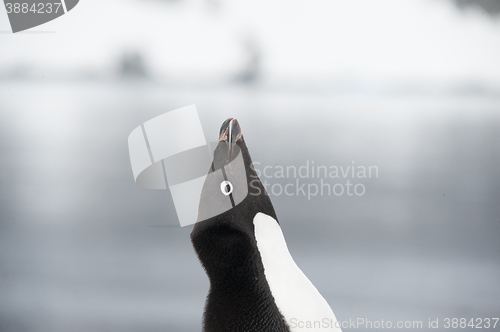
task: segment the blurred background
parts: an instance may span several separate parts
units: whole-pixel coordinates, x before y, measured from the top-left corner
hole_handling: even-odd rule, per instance
[[[439,319],[439,330],[444,330],[444,318],[498,318],[500,310],[500,1],[493,0],[360,0],[356,1],[204,0],[85,0],[62,18],[27,31],[12,35],[6,13],[0,9],[0,331],[200,331],[203,308],[209,285],[188,238],[192,227],[180,228],[169,192],[140,189],[134,184],[126,140],[131,131],[146,120],[182,106],[196,104],[208,141],[216,140],[220,124],[228,117],[238,118],[253,159],[263,166],[302,166],[308,162],[329,166],[378,166],[379,176],[351,181],[363,183],[367,191],[361,196],[301,196],[271,195],[292,256],[333,308],[339,321],[362,318],[374,321],[422,321],[425,330],[429,320]],[[267,182],[286,184],[290,179],[270,178]],[[344,179],[331,179],[330,183],[345,183]]]

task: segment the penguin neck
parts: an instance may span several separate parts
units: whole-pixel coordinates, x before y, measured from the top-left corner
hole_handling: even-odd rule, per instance
[[[211,231],[210,239],[207,240],[211,242],[210,253],[208,256],[200,255],[200,258],[209,278],[213,291],[221,290],[227,294],[234,292],[238,293],[243,290],[252,291],[257,287],[258,280],[264,278],[263,266],[259,259],[257,259],[259,254],[254,239],[248,237],[245,233],[230,227],[226,227],[222,225]]]
[[[204,316],[204,332],[235,331],[270,331],[289,332],[289,329],[275,302],[266,279],[262,262],[254,235],[253,221],[242,218],[240,211],[234,208],[230,220],[227,215],[220,216],[219,220],[212,223],[201,222],[196,225],[197,229],[192,233],[192,241],[194,246],[210,280],[210,288],[206,304]],[[241,217],[235,219],[235,215]],[[250,324],[253,328],[249,329]]]
[[[191,239],[196,252],[209,278],[212,291],[221,290],[228,295],[232,292],[253,291],[262,287],[261,282],[265,282],[264,270],[254,233],[253,217],[259,213],[254,202],[263,198],[249,195],[244,201],[231,210],[210,220],[203,221],[196,224],[191,235]],[[269,212],[275,214],[271,204]]]

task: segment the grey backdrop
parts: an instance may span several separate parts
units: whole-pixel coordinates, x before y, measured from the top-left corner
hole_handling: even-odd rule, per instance
[[[496,317],[499,311],[499,268],[500,129],[498,96],[476,96],[380,95],[361,98],[356,94],[273,91],[257,87],[224,86],[210,89],[185,89],[145,82],[77,82],[70,84],[7,81],[0,84],[1,203],[0,246],[0,331],[199,331],[208,282],[189,243],[190,228],[167,227],[177,221],[172,202],[166,191],[143,190],[134,184],[127,151],[127,136],[138,124],[157,115],[191,103],[196,103],[209,140],[217,136],[220,123],[229,116],[238,117],[253,159],[264,165],[302,165],[314,159],[316,165],[377,165],[380,177],[365,180],[366,193],[362,196],[318,196],[309,200],[302,196],[272,196],[291,254],[332,306],[339,320],[362,318],[374,320],[423,320],[451,317]],[[287,183],[282,179],[268,179],[274,183]]]
[[[439,330],[444,330],[444,318],[491,318],[500,316],[500,91],[498,65],[500,16],[496,1],[457,0],[451,1],[322,1],[307,2],[255,1],[195,0],[191,1],[86,0],[69,13],[35,29],[12,35],[7,14],[0,9],[0,332],[134,331],[199,331],[208,282],[189,242],[190,228],[171,227],[178,222],[169,191],[142,190],[135,185],[127,151],[127,137],[134,128],[159,114],[196,103],[208,142],[216,140],[221,123],[230,116],[238,119],[252,156],[262,171],[265,166],[301,167],[308,162],[320,166],[377,166],[378,178],[348,180],[365,185],[364,196],[335,196],[271,195],[292,256],[330,304],[339,320],[422,321],[426,331],[429,319],[439,321]],[[285,186],[297,179],[268,178],[267,183]],[[298,179],[305,184],[319,184],[316,179]],[[374,331],[361,326],[343,331]],[[325,179],[332,185],[348,179]]]

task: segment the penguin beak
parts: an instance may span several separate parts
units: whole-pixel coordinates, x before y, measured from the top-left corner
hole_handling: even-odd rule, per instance
[[[228,162],[231,162],[232,150],[234,145],[242,136],[241,129],[237,120],[232,118],[227,118],[229,119],[225,120],[220,129],[219,142],[228,142]]]

